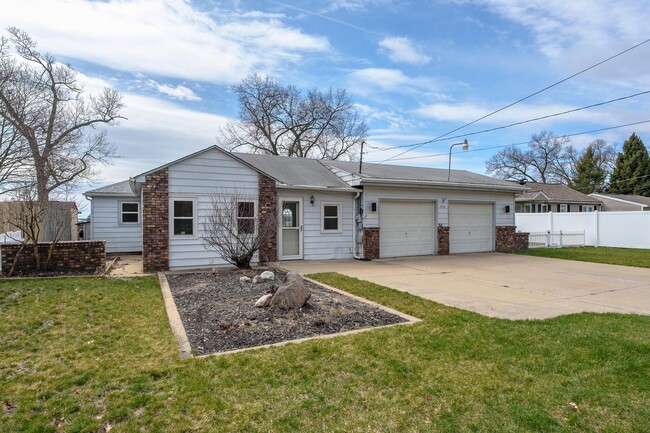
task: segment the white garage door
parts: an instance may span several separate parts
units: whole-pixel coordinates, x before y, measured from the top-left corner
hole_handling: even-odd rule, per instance
[[[395,257],[434,254],[434,202],[394,201],[381,201],[379,206],[380,224],[380,257]]]
[[[449,212],[449,225],[450,229],[449,238],[449,248],[451,254],[458,253],[481,252],[492,251],[493,247],[493,232],[494,232],[492,204],[462,203],[450,203]]]

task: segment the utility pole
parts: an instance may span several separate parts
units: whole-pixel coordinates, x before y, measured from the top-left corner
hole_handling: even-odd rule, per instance
[[[362,172],[362,170],[363,154],[364,148],[365,140],[362,140],[361,144],[361,148],[359,166],[359,174],[363,173]]]

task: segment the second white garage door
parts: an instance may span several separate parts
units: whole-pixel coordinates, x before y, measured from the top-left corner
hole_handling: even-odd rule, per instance
[[[458,253],[481,252],[492,251],[493,247],[493,232],[494,232],[492,204],[464,203],[450,203],[449,210],[449,225],[450,229],[449,238],[449,249],[451,254]]]
[[[380,217],[380,257],[395,257],[421,255],[430,255],[434,253],[434,202],[398,201],[381,201],[379,209]]]

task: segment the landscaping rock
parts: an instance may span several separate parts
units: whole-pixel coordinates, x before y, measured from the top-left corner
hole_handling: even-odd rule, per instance
[[[246,276],[242,276],[242,278],[241,276],[239,280],[240,282],[241,283],[246,283],[251,282],[251,278],[250,278]]]
[[[269,271],[265,271],[260,274],[260,277],[265,280],[271,280],[271,281],[275,280],[275,275],[273,272]]]
[[[258,284],[263,282],[265,281],[261,276],[257,275],[253,278],[252,282],[255,284]]]
[[[271,301],[271,306],[282,309],[298,309],[303,307],[311,297],[311,293],[308,289],[303,279],[298,274],[290,273],[287,276],[287,284],[279,288],[276,292]],[[290,279],[290,274],[293,274]]]
[[[255,303],[255,307],[261,308],[268,307],[271,303],[271,301],[273,297],[273,293],[268,293],[270,294],[266,294],[259,298],[257,302]]]

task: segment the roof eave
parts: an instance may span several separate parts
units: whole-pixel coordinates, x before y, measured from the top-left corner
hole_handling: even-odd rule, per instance
[[[298,185],[278,184],[276,189],[285,189],[304,190],[327,191],[350,192],[357,192],[360,190],[350,187],[336,187],[320,186],[302,185]]]
[[[475,183],[463,183],[439,181],[424,181],[412,180],[390,179],[368,178],[361,179],[361,185],[371,185],[404,186],[427,187],[438,187],[460,189],[477,189],[490,191],[517,192],[524,192],[530,189],[522,186],[494,185]]]

